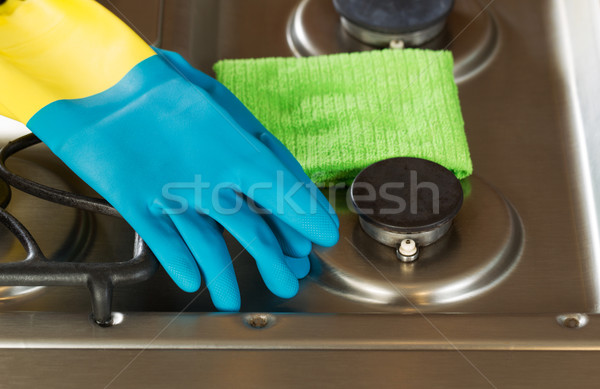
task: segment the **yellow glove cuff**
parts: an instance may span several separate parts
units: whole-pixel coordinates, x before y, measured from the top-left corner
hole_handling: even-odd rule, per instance
[[[156,53],[143,40],[118,18],[93,0],[8,0],[0,6],[0,97],[0,114],[25,123],[40,109],[57,100],[84,98],[101,92],[113,86],[135,66]]]

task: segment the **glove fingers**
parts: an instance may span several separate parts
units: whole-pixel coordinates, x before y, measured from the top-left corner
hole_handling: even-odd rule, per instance
[[[267,130],[233,93],[215,79],[195,69],[182,57],[176,53],[159,49],[154,50],[160,55],[183,75],[188,80],[208,92],[215,101],[228,112],[238,125],[258,139],[270,149],[291,172],[295,175],[297,179],[306,184],[310,191],[317,199],[320,205],[328,212],[336,226],[339,227],[339,220],[331,205],[306,174],[291,152],[274,136]]]
[[[232,262],[221,232],[214,221],[206,216],[198,214],[193,209],[183,214],[173,214],[169,216],[186,243],[198,264],[203,275],[213,303],[218,310],[225,311],[239,311],[241,303],[240,294]]]
[[[297,279],[301,279],[307,276],[310,270],[310,262],[308,257],[293,257],[285,256],[285,261],[287,265],[294,274]]]
[[[284,255],[296,258],[305,257],[312,251],[312,243],[306,238],[290,227],[278,218],[271,214],[264,214],[263,218],[269,226],[279,242]]]
[[[310,263],[307,256],[312,251],[312,243],[279,219],[271,214],[263,215],[264,219],[272,230],[278,241],[284,254],[284,258],[286,263],[290,269],[298,279],[304,278],[310,270]]]
[[[255,259],[258,269],[267,287],[276,295],[283,298],[289,298],[295,296],[299,288],[298,280],[285,263],[283,254],[275,236],[263,218],[250,208],[243,198],[232,190],[224,190],[219,193],[219,208],[211,208],[208,215],[218,222],[234,236]]]
[[[328,212],[336,226],[339,227],[339,220],[332,206],[326,198],[306,174],[300,164],[282,142],[269,132],[265,130],[265,132],[260,135],[259,140],[269,148],[282,162],[297,178],[301,182],[305,183],[310,192],[314,195],[321,206]]]
[[[265,151],[261,155],[261,159],[258,165],[250,167],[251,175],[246,175],[241,178],[240,189],[245,195],[260,206],[268,210],[306,238],[317,244],[328,247],[334,245],[339,237],[338,229],[326,210],[322,208],[303,183],[299,181],[265,146]],[[261,185],[268,182],[267,186]]]
[[[161,210],[156,210],[156,214],[137,218],[131,220],[130,224],[146,243],[174,282],[183,290],[187,292],[194,292],[198,290],[201,284],[201,275],[195,260],[187,246],[175,228],[168,216],[163,214]]]

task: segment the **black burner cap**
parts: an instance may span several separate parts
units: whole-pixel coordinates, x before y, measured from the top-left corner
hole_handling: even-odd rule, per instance
[[[452,220],[461,208],[463,200],[463,192],[460,182],[452,172],[438,164],[427,160],[416,158],[401,157],[384,160],[369,166],[359,173],[352,184],[351,191],[352,200],[360,216],[371,223],[388,231],[407,233],[416,233],[434,229]]]
[[[423,30],[440,23],[446,18],[452,9],[455,0],[333,0],[334,6],[339,14],[355,24],[366,29],[378,32],[393,34],[409,33]]]

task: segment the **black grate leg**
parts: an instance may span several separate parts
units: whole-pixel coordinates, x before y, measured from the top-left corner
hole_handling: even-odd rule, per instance
[[[111,282],[106,280],[90,280],[88,283],[88,287],[90,291],[92,307],[92,316],[95,322],[101,326],[110,326],[112,321],[112,315],[111,311],[113,290],[113,286]]]

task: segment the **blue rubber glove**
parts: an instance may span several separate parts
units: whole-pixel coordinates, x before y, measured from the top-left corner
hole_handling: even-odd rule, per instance
[[[316,194],[317,200],[323,209],[327,209],[337,227],[339,227],[339,221],[335,212],[327,200],[306,174],[298,162],[287,148],[261,124],[251,112],[223,85],[213,78],[192,67],[182,56],[175,52],[154,48],[156,52],[179,72],[183,77],[209,93],[211,97],[233,117],[240,126],[264,143],[295,176],[298,180],[306,185],[312,192]],[[271,227],[279,241],[289,267],[299,279],[305,277],[310,269],[310,263],[307,257],[312,248],[311,242],[301,236],[292,228],[273,215],[264,215],[265,220]]]
[[[240,308],[240,295],[230,257],[222,235],[222,227],[228,230],[254,258],[265,284],[276,295],[287,299],[298,292],[298,279],[308,272],[308,254],[313,243],[329,247],[338,240],[338,223],[328,204],[291,155],[243,106],[237,99],[216,81],[191,68],[182,58],[170,53],[155,54],[144,49],[141,42],[131,35],[124,25],[94,2],[81,0],[38,0],[34,2],[11,2],[3,15],[0,4],[0,39],[14,39],[4,48],[0,42],[0,76],[5,87],[0,93],[0,112],[25,123],[61,159],[88,184],[111,203],[146,242],[174,281],[185,291],[195,291],[200,287],[202,274],[217,309],[234,311]]]
[[[308,256],[311,241],[327,247],[335,244],[338,238],[337,227],[323,203],[316,200],[319,191],[297,185],[300,171],[278,141],[264,129],[253,132],[247,131],[206,91],[190,83],[159,56],[153,56],[138,65],[115,86],[100,94],[75,101],[56,101],[38,112],[28,124],[68,166],[109,201],[144,239],[173,279],[185,291],[194,291],[199,288],[203,272],[215,306],[222,310],[238,310],[240,306],[239,292],[230,258],[218,224],[226,228],[256,260],[259,271],[267,287],[276,295],[286,298],[294,296],[298,290],[298,280],[286,264],[281,245],[292,258],[288,259],[301,277],[308,271]],[[248,205],[247,196],[263,208],[272,211],[272,215],[259,215]]]

